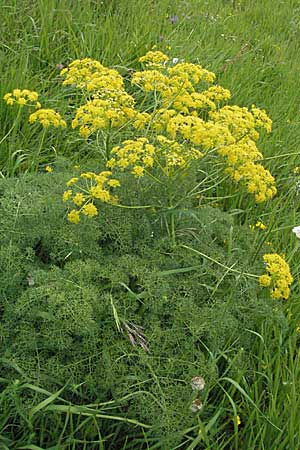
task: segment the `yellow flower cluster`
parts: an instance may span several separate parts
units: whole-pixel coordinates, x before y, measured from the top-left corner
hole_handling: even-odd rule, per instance
[[[256,228],[257,228],[264,231],[265,230],[267,229],[267,226],[260,221],[257,221],[255,225],[249,225],[249,227],[252,231],[253,230]]]
[[[248,162],[254,162],[263,158],[262,153],[258,149],[255,142],[247,138],[244,138],[230,145],[224,146],[218,149],[218,154],[226,158],[226,161],[229,166],[237,168],[244,164]]]
[[[275,299],[288,299],[290,292],[290,286],[293,281],[293,278],[290,272],[290,269],[288,264],[283,257],[275,253],[271,254],[265,254],[263,258],[266,268],[267,273],[259,277],[259,282],[261,286],[266,287],[270,287],[271,297]]]
[[[145,55],[139,58],[139,62],[143,63],[147,66],[154,67],[160,67],[160,66],[165,64],[170,58],[162,52],[160,51],[148,51]]]
[[[194,145],[198,145],[202,147],[203,150],[207,150],[214,149],[220,146],[228,145],[234,142],[234,140],[227,127],[221,124],[206,121],[196,116],[185,116],[181,114],[177,114],[170,118],[166,125],[166,131],[172,139],[176,139],[181,138],[188,141]],[[155,119],[154,121],[154,128],[155,126]]]
[[[227,105],[217,111],[213,111],[209,112],[210,119],[218,123],[221,123],[227,126],[234,137],[239,140],[246,136],[254,140],[259,139],[259,134],[255,128],[265,128],[267,132],[271,132],[272,126],[272,121],[266,114],[264,110],[261,110],[252,105],[252,111],[250,111],[245,107],[240,107],[236,105],[230,106]]]
[[[206,108],[216,110],[215,102],[230,99],[230,91],[219,86],[215,86],[205,91],[200,92],[196,92],[196,86],[203,81],[207,83],[212,83],[215,78],[215,74],[204,69],[199,65],[188,63],[180,63],[173,67],[165,68],[165,64],[169,58],[157,50],[156,52],[149,52],[138,60],[141,62],[147,62],[150,70],[135,72],[132,78],[132,84],[137,85],[146,92],[156,91],[161,95],[162,107],[167,108],[171,107],[182,113],[187,114],[193,110]]]
[[[166,132],[166,129],[170,119],[178,114],[174,109],[160,108],[153,113],[151,121],[151,128],[155,131],[153,132],[159,133]]]
[[[149,115],[144,112],[139,112],[134,109],[134,98],[125,91],[124,86],[123,78],[116,70],[105,67],[99,61],[88,58],[73,61],[69,66],[61,71],[61,75],[65,76],[64,85],[74,85],[78,88],[84,89],[92,94],[91,99],[77,109],[75,117],[72,122],[72,129],[79,127],[80,135],[85,138],[99,129],[109,129],[112,127],[119,127],[129,122],[137,129],[143,128],[149,119]]]
[[[143,128],[149,120],[150,116],[146,112],[141,113],[135,110],[131,105],[133,101],[132,97],[125,93],[118,97],[107,99],[96,98],[87,102],[86,104],[78,108],[75,117],[72,122],[72,129],[79,127],[79,132],[81,136],[85,138],[99,129],[107,129],[113,127],[119,127],[131,121],[135,129]]]
[[[112,106],[117,107],[115,106],[133,108],[135,103],[135,102],[134,98],[130,95],[123,89],[114,89],[106,88],[104,89],[99,90],[93,95],[93,99],[97,99],[106,100],[110,102],[111,102]]]
[[[98,215],[98,210],[94,203],[95,200],[99,200],[104,203],[115,204],[118,202],[118,198],[111,193],[111,189],[121,186],[119,180],[111,178],[112,172],[110,171],[103,171],[98,174],[90,172],[81,173],[80,177],[86,181],[85,186],[83,187],[77,184],[79,182],[79,178],[75,177],[71,179],[66,183],[67,187],[74,186],[80,191],[75,193],[70,189],[63,193],[63,201],[72,200],[75,205],[79,207],[79,209],[72,209],[68,215],[68,220],[72,223],[76,224],[80,222],[80,213],[90,218]]]
[[[219,102],[224,101],[230,99],[231,95],[229,90],[225,89],[220,86],[212,86],[208,89],[204,91],[200,92],[195,92],[189,93],[187,90],[183,91],[181,86],[182,82],[177,82],[173,89],[168,93],[166,90],[162,95],[163,100],[162,102],[162,106],[167,107],[171,103],[173,108],[180,112],[184,114],[188,114],[192,113],[197,110],[206,109],[215,110],[217,106],[215,105]]]
[[[107,163],[107,167],[122,170],[120,171],[129,170],[136,177],[144,176],[146,169],[150,169],[155,166],[161,170],[166,177],[172,177],[176,172],[180,168],[186,167],[192,160],[200,159],[204,156],[199,150],[169,139],[162,135],[156,135],[156,146],[152,145],[146,138],[138,138],[135,140],[127,140],[122,142],[121,146],[114,147],[111,152],[113,156]]]
[[[252,105],[251,110],[251,112],[255,119],[255,123],[258,128],[264,128],[269,134],[272,130],[272,121],[268,116],[265,110],[257,108],[255,105]]]
[[[180,62],[175,65],[169,63],[169,57],[160,51],[151,51],[138,59],[148,69],[135,72],[131,79],[132,86],[138,86],[146,93],[154,92],[155,106],[152,112],[139,111],[136,107],[134,97],[126,92],[122,76],[115,70],[104,67],[100,62],[89,58],[74,61],[60,73],[65,77],[63,84],[70,85],[86,90],[87,102],[78,108],[72,123],[72,129],[79,128],[80,135],[85,138],[99,130],[108,130],[129,125],[140,130],[147,128],[147,132],[153,133],[151,142],[144,138],[131,139],[112,149],[110,158],[107,164],[108,169],[128,170],[136,177],[141,177],[153,166],[160,169],[169,177],[181,168],[188,166],[191,161],[201,158],[205,152],[215,152],[224,159],[226,172],[234,182],[240,182],[244,184],[248,193],[253,194],[257,203],[273,198],[276,193],[275,181],[270,172],[257,162],[264,157],[255,144],[259,137],[258,130],[262,128],[269,132],[272,128],[272,122],[265,112],[254,105],[250,109],[237,106],[221,106],[232,97],[229,90],[214,84],[215,74],[196,64]]]
[[[216,85],[209,87],[207,91],[202,92],[206,95],[206,97],[215,102],[228,101],[231,97],[231,93],[229,90],[218,85]]]
[[[121,75],[116,70],[105,67],[99,61],[89,58],[75,60],[69,64],[67,68],[65,68],[59,73],[66,78],[63,83],[65,85],[74,85],[78,88],[85,89],[90,92],[101,90],[103,89],[118,90],[123,88],[123,80]]]
[[[260,203],[270,199],[275,195],[277,191],[274,178],[268,170],[264,168],[261,164],[256,164],[252,162],[247,162],[236,169],[229,167],[225,170],[235,182],[242,181],[246,188],[248,193],[253,194],[257,203]]]
[[[173,169],[182,168],[187,166],[192,160],[196,160],[202,158],[203,154],[197,149],[189,147],[174,140],[170,140],[162,135],[158,135],[157,140],[160,146],[157,148],[157,152],[159,159],[159,166],[163,168],[166,175],[171,177],[173,174]]]
[[[121,146],[117,146],[112,149],[111,154],[114,155],[107,163],[107,168],[117,168],[123,171],[126,169],[131,169],[131,173],[136,177],[144,176],[146,168],[151,168],[154,163],[155,151],[155,147],[149,143],[148,139],[144,138],[139,138],[135,140],[127,140],[123,141]]]
[[[62,118],[59,113],[55,111],[52,109],[40,109],[33,113],[29,116],[29,123],[34,124],[32,123],[39,122],[45,128],[47,128],[52,125],[55,127],[60,127],[64,128],[66,127],[66,123]]]
[[[247,191],[255,196],[256,202],[260,203],[272,198],[276,193],[275,180],[268,170],[264,168],[261,164],[256,164],[256,161],[261,159],[264,157],[257,148],[255,141],[248,138],[242,138],[234,144],[223,146],[217,150],[218,154],[226,158],[226,162],[228,166],[225,170],[235,182],[241,181],[246,187]]]
[[[266,230],[267,228],[267,226],[260,221],[257,221],[255,225],[255,227],[260,229],[262,230]]]
[[[275,181],[269,171],[255,161],[263,159],[262,153],[258,149],[255,141],[259,135],[255,128],[264,125],[269,129],[270,124],[266,115],[262,110],[262,118],[258,124],[255,117],[260,117],[257,107],[254,115],[245,108],[227,106],[218,111],[209,113],[211,120],[206,121],[200,118],[195,111],[190,115],[178,114],[175,109],[160,108],[154,114],[151,121],[151,127],[157,133],[166,133],[173,140],[182,139],[206,151],[215,149],[219,155],[225,158],[227,167],[224,171],[236,182],[242,182],[249,193],[255,196],[255,200],[259,203],[272,198],[276,193]],[[216,95],[220,91],[216,88]]]
[[[259,134],[256,128],[265,128],[266,132],[271,132],[272,127],[272,123],[266,113],[253,105],[251,110],[234,105],[235,106],[225,106],[217,111],[209,111],[209,117],[217,124],[222,124],[227,127],[235,141],[230,145],[222,147],[217,150],[218,154],[226,158],[227,167],[226,171],[235,182],[241,181],[246,187],[247,191],[255,196],[256,202],[260,203],[272,198],[276,193],[275,180],[268,170],[264,168],[261,164],[256,164],[256,160],[261,160],[263,156],[257,147],[255,141],[259,138]]]
[[[211,150],[216,149],[219,155],[225,158],[227,167],[226,171],[235,182],[241,181],[246,187],[247,191],[255,196],[255,200],[259,203],[272,198],[276,193],[275,181],[269,171],[255,162],[263,158],[255,143],[259,137],[257,129],[263,128],[269,133],[272,128],[272,122],[264,110],[252,105],[251,110],[237,106],[225,106],[219,109],[217,107],[220,102],[230,100],[230,91],[220,86],[214,85],[203,91],[198,91],[197,87],[201,81],[212,83],[215,79],[215,75],[196,64],[180,63],[173,67],[162,65],[161,70],[151,70],[140,72],[136,72],[132,79],[132,83],[138,85],[146,92],[155,91],[160,93],[162,107],[156,111],[151,121],[151,128],[158,133],[166,133],[172,140],[183,139],[193,145],[200,146],[202,150]],[[199,110],[208,109],[209,120],[203,120],[199,115]]]
[[[208,83],[213,83],[216,77],[214,73],[207,70],[203,68],[199,65],[190,63],[183,63],[185,62],[176,64],[174,67],[168,69],[168,74],[172,77],[177,76],[184,80],[189,80],[194,86],[199,84],[200,82],[204,81]]]
[[[165,92],[169,87],[168,85],[169,81],[168,77],[159,71],[157,70],[144,70],[146,71],[135,72],[132,77],[131,83],[140,87],[143,91],[148,92],[154,91],[161,92]]]
[[[12,93],[8,93],[4,95],[3,99],[6,101],[7,105],[12,105],[16,103],[22,106],[23,106],[29,103],[31,106],[35,106],[37,109],[41,107],[41,104],[37,101],[38,99],[38,94],[37,92],[26,89],[20,90],[22,89],[14,89]]]

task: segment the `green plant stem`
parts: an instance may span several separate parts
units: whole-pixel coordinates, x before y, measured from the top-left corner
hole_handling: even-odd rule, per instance
[[[117,204],[112,205],[120,208],[129,209],[143,209],[156,208],[156,205],[145,205],[135,206],[127,205]]]
[[[199,251],[183,244],[181,244],[180,247],[185,248],[193,252],[218,265],[231,272],[238,273],[238,274],[247,276],[253,278],[259,278],[259,276],[257,275],[246,272],[242,272],[238,270],[231,268],[223,264],[218,261]]]
[[[174,208],[172,195],[169,188],[168,197],[168,205],[170,213],[170,235],[172,246],[175,247],[176,245],[175,225]]]
[[[38,158],[39,158],[44,142],[47,128],[43,128],[42,136],[40,142],[38,149],[34,156],[32,166],[33,166],[33,170],[37,172],[38,170]]]
[[[15,148],[15,141],[21,114],[22,106],[20,105],[15,119],[13,125],[3,138],[1,139],[0,144],[2,144],[8,136],[12,133],[11,139],[11,143],[7,144],[9,145],[8,150],[7,167],[7,171],[10,176],[11,172],[11,165],[12,161],[11,160],[13,151],[12,153],[11,149],[13,145]]]
[[[106,160],[108,161],[110,158],[110,146],[111,130],[111,122],[109,125],[108,131],[105,142],[105,150]]]
[[[9,136],[16,126],[17,122],[18,124],[21,108],[22,107],[20,107],[17,114],[15,121],[14,121],[12,126],[9,130],[3,137],[0,141],[0,145],[5,141],[8,136]]]
[[[164,185],[164,183],[158,179],[158,178],[151,174],[149,171],[145,170],[145,174],[155,181],[156,183]]]

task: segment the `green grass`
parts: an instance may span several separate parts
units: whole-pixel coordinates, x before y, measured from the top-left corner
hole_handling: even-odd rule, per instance
[[[267,207],[236,198],[226,200],[226,210],[239,209],[241,218],[247,225],[261,219],[269,228],[257,238],[257,247],[263,241],[272,241],[275,251],[287,254],[295,280],[290,299],[282,307],[289,322],[288,328],[270,326],[267,319],[260,329],[248,331],[254,341],[249,356],[253,370],[237,370],[229,348],[216,352],[208,351],[212,362],[227,366],[210,390],[205,409],[192,430],[184,430],[181,444],[173,449],[165,448],[159,440],[155,440],[147,428],[127,426],[127,438],[120,437],[124,430],[115,418],[102,434],[103,419],[96,414],[110,415],[99,405],[89,410],[75,402],[67,403],[62,392],[38,391],[43,388],[23,379],[23,374],[15,367],[15,377],[6,378],[7,366],[2,359],[0,434],[0,447],[9,450],[20,448],[36,450],[43,447],[43,431],[51,429],[51,420],[44,411],[50,411],[59,418],[47,439],[58,443],[50,449],[103,449],[218,450],[258,449],[263,450],[298,450],[300,438],[299,394],[300,390],[299,331],[299,287],[300,249],[295,250],[296,240],[290,229],[300,223],[298,186],[300,176],[292,172],[300,163],[300,78],[300,8],[298,0],[279,1],[236,0],[160,0],[107,0],[103,1],[43,0],[0,0],[0,14],[1,26],[0,47],[1,72],[0,97],[17,87],[38,90],[45,106],[65,112],[57,65],[66,64],[76,58],[91,57],[123,71],[137,67],[136,58],[155,45],[172,56],[199,63],[216,73],[220,84],[232,91],[234,104],[249,106],[254,103],[267,110],[273,121],[273,134],[262,138],[260,145],[265,156],[265,164],[276,178],[279,193]],[[3,177],[18,175],[21,170],[32,170],[32,158],[40,143],[41,133],[22,121],[19,134],[9,133],[15,118],[12,110],[0,101],[1,134],[0,139],[0,170]],[[45,149],[40,158],[41,171],[46,164],[59,165],[60,157],[68,156],[76,163],[91,156],[73,136],[70,140],[62,139],[62,133],[46,137]],[[18,427],[21,420],[28,424],[16,440],[11,440],[11,430]],[[30,415],[24,399],[24,391],[32,401]],[[89,441],[90,431],[96,427],[98,436]],[[236,415],[242,420],[237,427]]]

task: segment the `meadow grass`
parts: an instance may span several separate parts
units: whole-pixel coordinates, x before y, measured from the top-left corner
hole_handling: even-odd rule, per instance
[[[0,395],[1,411],[0,447],[6,449],[40,449],[35,439],[38,434],[41,443],[45,423],[39,418],[45,409],[61,415],[61,426],[53,430],[50,440],[58,442],[52,449],[156,449],[167,450],[184,449],[223,450],[227,449],[298,450],[300,439],[299,394],[300,390],[299,329],[299,284],[300,250],[295,250],[296,239],[291,231],[292,227],[300,224],[299,197],[300,172],[294,169],[300,164],[300,112],[299,89],[300,6],[298,0],[276,1],[240,0],[171,0],[107,0],[103,1],[39,0],[2,0],[0,12],[1,27],[0,46],[1,74],[0,97],[16,87],[38,90],[47,107],[59,108],[62,102],[58,65],[68,63],[76,58],[92,57],[123,72],[136,68],[136,59],[155,45],[172,56],[199,63],[217,74],[219,83],[232,91],[234,104],[250,106],[254,103],[267,110],[273,121],[273,131],[270,136],[262,138],[261,147],[265,156],[264,163],[276,178],[278,194],[267,207],[237,197],[226,199],[225,210],[236,210],[247,225],[262,220],[269,228],[258,240],[271,241],[278,253],[285,253],[295,279],[291,296],[283,307],[290,324],[288,328],[270,327],[267,322],[258,330],[248,330],[255,340],[251,353],[252,371],[230,374],[230,352],[210,353],[211,360],[226,361],[228,368],[210,390],[209,404],[193,430],[184,430],[181,444],[173,449],[162,447],[160,442],[153,439],[147,428],[134,434],[134,422],[128,429],[128,438],[121,438],[118,422],[124,420],[112,414],[111,426],[103,437],[99,423],[103,418],[91,408],[67,404],[61,397],[62,392],[40,392],[42,388],[29,383],[19,385],[15,380],[5,379],[5,360],[1,382],[4,388]],[[23,123],[19,134],[9,133],[15,118],[12,110],[0,101],[1,132],[0,141],[1,173],[3,177],[16,176],[23,164],[30,170],[31,155],[38,147],[42,135]],[[64,140],[59,133],[46,139],[45,149],[40,158],[41,168],[50,163],[55,166],[58,157],[66,156],[76,162],[90,157],[76,140]],[[28,416],[19,398],[20,391],[26,389],[44,396]],[[27,431],[15,441],[7,438],[7,431],[18,426],[18,415],[24,417],[28,424]],[[98,440],[89,441],[89,427],[99,427]],[[77,439],[78,431],[86,428],[86,439]],[[102,416],[108,415],[104,406]]]

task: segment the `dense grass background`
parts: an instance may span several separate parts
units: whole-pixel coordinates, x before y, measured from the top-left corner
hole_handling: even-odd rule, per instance
[[[2,0],[0,14],[1,25],[0,48],[1,72],[0,97],[16,87],[37,90],[41,95],[44,105],[62,110],[58,65],[67,63],[75,58],[91,57],[124,71],[136,67],[136,58],[155,45],[172,56],[199,63],[215,72],[221,85],[231,90],[234,104],[249,106],[253,103],[266,109],[274,121],[273,133],[260,143],[266,159],[265,164],[276,177],[279,193],[272,203],[272,207],[244,205],[246,219],[250,224],[261,218],[269,227],[262,239],[272,241],[276,251],[285,253],[290,262],[295,280],[291,296],[284,307],[286,316],[289,320],[289,330],[271,329],[265,326],[255,332],[256,340],[251,357],[253,362],[253,374],[241,372],[235,379],[226,376],[219,380],[212,398],[211,415],[197,425],[197,437],[191,438],[187,430],[186,441],[180,448],[215,450],[227,449],[298,450],[300,441],[299,394],[300,365],[298,347],[299,315],[300,311],[299,286],[300,250],[295,250],[296,238],[291,232],[292,227],[300,224],[299,193],[300,174],[294,173],[300,162],[300,119],[299,82],[300,64],[299,54],[300,40],[300,6],[298,1],[218,0],[163,1],[139,0],[74,1],[70,0]],[[23,124],[20,134],[5,137],[14,120],[13,111],[0,101],[1,134],[0,139],[1,172],[3,176],[14,175],[39,145],[40,133]],[[140,448],[170,450],[147,438],[147,430],[134,440],[117,442],[118,426],[111,426],[111,436],[102,437],[99,429],[99,440],[94,443],[76,442],[76,432],[83,424],[76,420],[83,411],[87,414],[87,427],[96,422],[93,412],[74,409],[67,413],[70,438],[69,443],[60,444],[64,421],[60,430],[53,430],[54,441],[57,432],[57,445],[51,449],[67,449],[96,448],[108,450],[123,448]],[[6,432],[16,418],[11,416],[11,401],[20,415],[23,410],[18,400],[21,389],[36,392],[37,387],[20,385],[14,380],[3,380],[7,385],[0,398],[2,409],[0,443],[6,449],[18,448],[37,449],[30,431],[22,437],[22,443],[7,441]],[[47,140],[41,164],[55,163],[57,155],[72,157],[76,161],[81,160],[80,145],[62,140],[60,135],[54,135]],[[44,392],[47,401],[39,406],[29,418],[28,431],[34,427],[33,417],[39,414],[61,394]],[[230,419],[220,426],[218,417],[225,408]],[[226,205],[226,209],[235,208],[239,205],[235,201]],[[237,414],[242,419],[239,427],[234,419]]]

